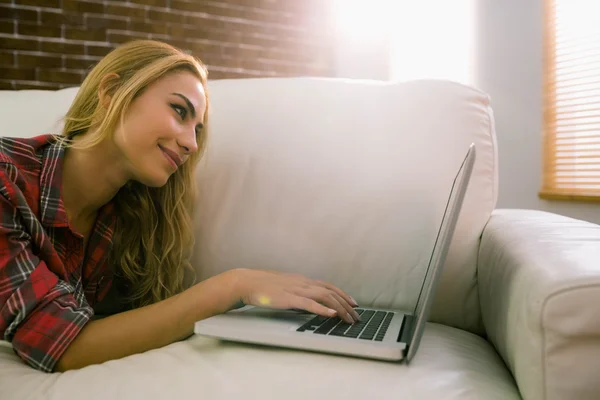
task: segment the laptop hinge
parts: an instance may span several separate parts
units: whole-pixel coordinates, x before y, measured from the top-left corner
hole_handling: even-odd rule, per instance
[[[413,333],[415,317],[412,315],[404,315],[404,320],[401,327],[397,340],[397,342],[405,343],[406,347],[404,351],[406,355],[410,344],[410,339]]]

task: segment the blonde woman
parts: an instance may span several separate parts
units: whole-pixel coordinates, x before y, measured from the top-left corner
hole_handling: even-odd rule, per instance
[[[153,41],[134,41],[118,47],[99,62],[83,82],[66,116],[63,132],[59,135],[43,135],[27,139],[0,137],[0,334],[23,360],[36,369],[49,372],[71,370],[163,346],[191,335],[194,322],[229,310],[240,302],[260,306],[259,300],[268,299],[269,307],[303,309],[320,315],[337,316],[351,323],[358,320],[355,301],[337,287],[300,276],[256,270],[234,269],[185,288],[186,271],[192,271],[189,260],[193,243],[191,222],[194,203],[194,170],[205,146],[208,120],[207,72],[199,60],[166,44]]]

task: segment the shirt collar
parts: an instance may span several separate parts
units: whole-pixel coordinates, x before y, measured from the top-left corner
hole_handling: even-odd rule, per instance
[[[51,140],[49,145],[43,150],[42,164],[40,180],[40,200],[41,220],[43,225],[55,227],[68,227],[68,219],[61,194],[62,190],[62,170],[65,152],[65,146],[59,141]]]

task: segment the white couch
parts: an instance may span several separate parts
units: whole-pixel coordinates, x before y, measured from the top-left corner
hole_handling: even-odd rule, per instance
[[[356,398],[439,399],[525,399],[529,400],[600,399],[600,226],[534,210],[496,210],[498,159],[493,115],[487,94],[456,83],[428,80],[399,83],[303,78],[274,78],[211,81],[211,131],[208,152],[198,171],[201,193],[196,225],[197,245],[193,261],[201,279],[234,267],[266,268],[297,272],[336,283],[363,305],[412,310],[454,175],[471,141],[478,146],[478,158],[428,326],[416,356],[410,365],[222,342],[199,336],[149,352],[66,373],[45,374],[27,367],[14,353],[6,341],[0,345],[0,399],[258,399]],[[30,136],[55,130],[77,88],[55,91],[0,91],[0,134],[7,136]]]

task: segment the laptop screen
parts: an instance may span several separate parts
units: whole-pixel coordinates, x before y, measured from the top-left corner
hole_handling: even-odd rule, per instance
[[[413,314],[415,318],[409,332],[409,349],[406,357],[409,361],[417,350],[431,307],[442,270],[462,205],[475,160],[475,145],[471,144],[454,180],[430,258],[426,272]]]

